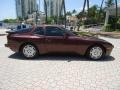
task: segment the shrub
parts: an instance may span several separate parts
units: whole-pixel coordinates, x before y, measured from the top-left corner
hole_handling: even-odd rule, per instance
[[[111,24],[107,24],[104,29],[104,31],[109,32],[113,31],[111,27]]]
[[[97,20],[93,18],[89,19],[83,21],[84,25],[95,24],[97,24]]]

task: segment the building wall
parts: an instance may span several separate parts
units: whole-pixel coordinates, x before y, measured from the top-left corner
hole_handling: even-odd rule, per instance
[[[16,9],[17,17],[20,17],[25,18],[29,15],[27,14],[31,14],[36,11],[36,0],[16,0]]]
[[[16,11],[17,17],[22,17],[22,11],[21,0],[16,0]]]
[[[61,8],[64,9],[62,6],[63,6],[62,3],[63,0],[46,0],[47,7],[47,11],[48,17],[55,16],[60,16],[60,12]]]

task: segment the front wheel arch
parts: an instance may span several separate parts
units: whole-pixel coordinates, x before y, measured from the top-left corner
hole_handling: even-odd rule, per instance
[[[106,53],[106,50],[104,46],[100,44],[96,44],[89,46],[86,51],[85,56],[89,57],[88,56],[88,53],[91,48],[95,46],[98,46],[102,48],[104,53],[103,52],[103,57]]]

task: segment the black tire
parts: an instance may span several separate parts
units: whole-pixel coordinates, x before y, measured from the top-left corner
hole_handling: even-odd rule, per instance
[[[101,46],[96,45],[91,47],[87,50],[87,57],[93,60],[99,60],[105,55],[105,51],[103,47]]]
[[[22,48],[21,52],[22,50],[22,54],[25,58],[29,59],[33,59],[37,57],[38,55],[38,49],[34,46],[36,45],[30,44],[25,44]]]

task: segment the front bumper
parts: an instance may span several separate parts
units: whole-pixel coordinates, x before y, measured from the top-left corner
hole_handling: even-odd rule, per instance
[[[106,56],[107,56],[111,55],[112,49],[113,51],[114,46],[108,48],[107,46],[106,51]]]

